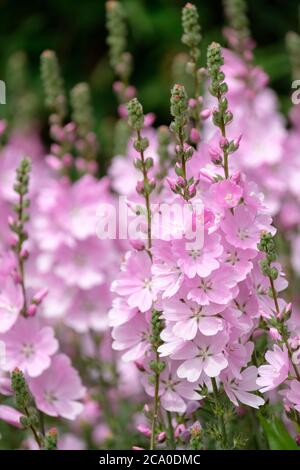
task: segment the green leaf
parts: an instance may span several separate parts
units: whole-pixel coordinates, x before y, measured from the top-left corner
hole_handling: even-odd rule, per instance
[[[299,448],[294,440],[290,435],[282,422],[279,418],[275,418],[271,421],[267,421],[264,417],[260,416],[259,415],[259,419],[269,444],[271,450],[299,450]]]

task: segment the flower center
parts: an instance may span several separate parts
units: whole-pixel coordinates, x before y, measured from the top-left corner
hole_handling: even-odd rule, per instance
[[[27,358],[31,357],[34,353],[35,352],[34,347],[34,345],[29,343],[30,344],[23,344],[21,350],[23,355]]]
[[[53,404],[57,399],[54,392],[50,390],[48,390],[44,392],[45,399],[48,403]]]
[[[240,260],[239,256],[238,255],[237,251],[233,251],[235,252],[227,252],[227,255],[226,262],[232,265],[233,265],[237,264]]]
[[[194,259],[194,260],[198,258],[200,255],[201,251],[199,250],[191,249],[193,250],[190,250],[188,254],[190,254],[188,255]]]
[[[247,230],[244,228],[239,228],[238,231],[238,236],[241,240],[245,240],[245,239],[249,238],[249,236]]]

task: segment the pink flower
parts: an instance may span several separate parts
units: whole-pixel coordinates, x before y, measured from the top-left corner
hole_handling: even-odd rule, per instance
[[[244,205],[240,205],[234,209],[234,213],[232,215],[231,211],[227,211],[225,218],[222,223],[221,227],[225,234],[226,240],[235,247],[245,249],[257,249],[257,245],[260,239],[261,233],[264,230],[274,233],[274,229],[270,227],[271,219],[268,215],[261,214],[257,214],[256,211],[248,209]]]
[[[189,292],[186,299],[193,300],[201,305],[207,305],[211,302],[219,304],[227,304],[234,296],[237,292],[234,289],[236,285],[236,282],[233,269],[228,267],[220,267],[217,271],[213,271],[210,276],[203,278],[196,277],[189,283]]]
[[[172,252],[171,246],[167,241],[156,242],[153,248],[154,259],[154,263],[152,267],[153,281],[153,287],[155,292],[161,292],[163,299],[171,297],[176,294],[184,281],[184,274],[181,268],[177,265],[177,261]]]
[[[141,313],[136,315],[127,322],[125,324],[115,327],[112,332],[113,342],[113,349],[120,351],[127,350],[127,352],[122,357],[124,361],[136,361],[144,358],[146,353],[150,348],[150,335],[149,324]]]
[[[23,305],[23,298],[22,291],[20,285],[14,283],[10,276],[8,277],[5,284],[1,289],[0,294],[0,333],[5,333],[13,326],[16,321],[21,309]]]
[[[195,390],[195,385],[185,380],[179,379],[176,373],[176,367],[173,362],[172,367],[166,367],[160,376],[160,381],[159,394],[162,407],[166,410],[172,412],[184,413],[187,407],[186,400],[193,400],[197,401],[202,398]],[[142,382],[148,394],[153,397],[154,395],[154,386],[149,383],[148,376],[144,375]]]
[[[104,249],[104,244],[95,238],[77,242],[74,247],[62,246],[53,254],[49,253],[42,254],[38,259],[38,267],[41,272],[45,273],[51,270],[68,286],[76,286],[82,289],[90,289],[103,283],[105,279],[105,275],[103,271],[103,267],[106,263],[110,263],[112,260],[110,255],[111,251],[108,245],[106,247],[105,256],[95,256],[95,253],[101,253]]]
[[[224,389],[228,397],[232,402],[235,406],[239,406],[238,401],[254,408],[258,408],[264,404],[264,400],[256,394],[250,393],[257,390],[258,386],[256,382],[257,378],[257,368],[254,366],[250,366],[241,373],[240,379],[226,377],[222,377],[222,381],[224,386]]]
[[[175,335],[185,340],[191,340],[196,336],[198,329],[204,336],[213,336],[219,331],[223,330],[223,323],[222,319],[216,316],[219,313],[225,308],[221,305],[212,304],[205,306],[200,305],[192,301],[184,301],[174,298],[163,302],[163,317],[167,320],[172,322],[173,326],[172,330]]]
[[[178,265],[188,278],[194,278],[197,274],[201,277],[206,277],[219,267],[220,263],[217,259],[223,252],[223,248],[220,242],[220,236],[215,233],[210,235],[205,233],[204,237],[204,245],[198,249],[191,249],[188,247],[189,243],[187,239],[175,240],[173,243],[173,250],[174,256],[177,261]]]
[[[6,352],[6,357],[4,369],[11,372],[16,366],[32,377],[37,377],[50,366],[51,360],[51,356],[58,350],[58,343],[54,336],[54,330],[50,327],[40,327],[39,322],[37,318],[25,318],[20,316],[17,321],[9,331],[0,337],[5,342]]]
[[[127,257],[124,270],[112,284],[112,291],[127,298],[128,305],[133,308],[137,307],[142,313],[150,309],[155,298],[153,291],[151,271],[151,263],[150,258],[146,252],[141,252],[139,253],[130,253]]]
[[[132,318],[138,313],[138,309],[136,308],[133,309],[129,307],[125,299],[123,298],[118,298],[120,297],[113,299],[112,307],[109,312],[109,325],[112,327],[118,326],[123,324],[127,322]]]
[[[111,294],[109,290],[109,286],[107,284],[103,284],[88,290],[75,289],[75,292],[71,292],[71,296],[72,302],[68,309],[64,319],[65,324],[71,327],[78,333],[87,333],[90,329],[92,330],[100,332],[106,331],[108,324],[108,318],[107,313],[111,304]],[[98,302],[100,298],[102,302]]]
[[[71,365],[70,359],[64,354],[55,355],[52,361],[51,366],[38,377],[28,379],[30,390],[34,397],[38,408],[49,416],[60,416],[67,419],[73,420],[83,411],[83,405],[77,401],[84,396],[85,390],[81,383],[78,373]]]
[[[179,367],[177,371],[178,377],[187,379],[190,382],[194,382],[198,381],[204,372],[209,377],[217,377],[223,369],[224,369],[228,366],[228,362],[224,355],[224,349],[229,337],[225,333],[221,332],[214,336],[205,336],[199,333],[193,341],[187,343],[181,348],[173,354],[172,358],[181,360],[184,359],[184,361]]]
[[[300,411],[300,382],[297,380],[292,380],[290,383],[290,387],[288,391],[286,393],[288,400],[294,404],[295,408],[299,413]]]
[[[226,180],[213,184],[210,189],[210,195],[215,203],[222,208],[232,208],[237,206],[243,194],[243,189],[237,184],[230,180]]]
[[[274,345],[273,351],[268,351],[265,355],[266,360],[268,361],[269,365],[263,365],[258,368],[258,372],[259,376],[257,380],[257,384],[260,388],[260,392],[263,393],[274,389],[278,386],[285,381],[288,376],[289,370],[289,360],[287,348],[284,346],[283,351],[278,345]]]
[[[23,428],[20,422],[20,418],[23,416],[20,412],[13,408],[9,406],[5,405],[0,405],[0,420],[2,420],[8,423],[9,424],[19,428]]]
[[[223,247],[224,245],[224,250],[222,255],[220,259],[225,265],[233,267],[235,270],[235,276],[237,281],[239,282],[245,279],[248,274],[251,270],[253,266],[251,260],[257,256],[257,252],[253,250],[247,249],[240,249],[233,246],[228,243],[224,240]]]

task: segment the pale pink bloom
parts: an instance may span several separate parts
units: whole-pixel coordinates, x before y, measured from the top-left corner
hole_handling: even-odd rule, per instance
[[[22,308],[23,304],[23,297],[21,288],[19,284],[14,283],[11,277],[8,277],[5,283],[1,288],[0,293],[0,333],[4,333],[8,331],[15,323]]]
[[[249,287],[255,294],[257,300],[259,304],[259,309],[263,312],[265,316],[273,316],[276,314],[275,309],[274,300],[270,297],[269,292],[270,286],[269,279],[261,273],[261,269],[259,265],[259,260],[263,258],[259,255],[256,259],[252,269],[248,276],[247,281]],[[273,263],[272,266],[277,268],[279,274],[277,278],[274,282],[275,289],[278,293],[284,290],[288,285],[287,281],[279,263]],[[278,302],[280,310],[281,311],[286,307],[286,303],[283,299],[279,297]]]
[[[219,262],[223,262],[226,265],[233,267],[235,270],[235,275],[238,282],[244,280],[253,267],[251,260],[257,256],[257,252],[255,250],[245,249],[240,249],[233,246],[228,243],[224,240],[223,246],[224,250]]]
[[[5,342],[6,355],[4,369],[10,371],[17,367],[32,377],[37,377],[50,366],[51,360],[51,356],[58,350],[58,343],[54,336],[54,330],[50,327],[41,327],[38,318],[25,318],[22,315],[8,332],[0,336],[1,340]]]
[[[223,369],[224,369],[228,366],[228,362],[224,354],[224,349],[228,340],[228,336],[222,332],[214,336],[205,336],[199,333],[193,341],[188,342],[183,347],[173,354],[173,359],[185,360],[179,367],[177,371],[178,376],[183,379],[186,379],[190,382],[195,382],[202,378],[202,374],[204,373],[209,377],[217,377]]]
[[[186,344],[186,341],[179,337],[174,334],[173,329],[173,324],[172,322],[168,322],[168,323],[161,333],[161,338],[163,342],[161,346],[159,346],[158,351],[161,357],[171,356],[173,354],[177,351],[181,349],[184,344]]]
[[[257,369],[255,366],[251,366],[246,369],[242,371],[239,379],[235,377],[232,378],[224,373],[224,377],[222,374],[222,382],[226,393],[228,397],[235,406],[239,406],[239,402],[254,408],[258,408],[264,404],[264,400],[259,396],[253,393],[249,393],[255,391],[259,388],[256,382],[257,378]]]
[[[269,351],[265,354],[265,358],[269,364],[267,365],[263,365],[258,368],[258,372],[259,376],[257,380],[257,384],[260,388],[260,392],[263,393],[274,389],[286,380],[288,376],[290,366],[287,348],[284,346],[282,350],[278,345],[274,345],[273,350]]]
[[[58,439],[57,448],[59,450],[86,450],[86,445],[84,441],[75,435],[70,433],[65,433]]]
[[[161,374],[160,377],[159,393],[161,406],[166,410],[172,412],[184,413],[186,411],[187,405],[186,401],[192,400],[199,401],[202,397],[195,390],[195,385],[185,380],[179,379],[176,373],[176,363],[172,363],[172,366],[167,366]],[[148,375],[144,375],[142,381],[148,395],[154,397],[154,386],[148,382]]]
[[[287,390],[286,395],[288,399],[288,400],[294,404],[295,408],[299,413],[300,411],[300,382],[297,380],[292,380],[289,385],[291,387]]]
[[[104,203],[111,202],[111,197],[108,190],[109,181],[105,178],[98,180],[89,175],[85,175],[76,182],[72,184],[68,181],[52,181],[44,188],[42,188],[38,196],[38,205],[39,211],[33,221],[34,229],[33,235],[38,241],[40,247],[46,250],[56,250],[62,243],[73,247],[75,240],[84,240],[95,235],[97,212],[100,203]]]
[[[70,359],[65,354],[60,354],[53,357],[51,366],[38,377],[28,379],[30,390],[33,395],[38,408],[46,414],[50,416],[60,416],[67,419],[73,420],[83,411],[83,406],[78,400],[82,398],[85,393],[85,389],[82,385],[78,372],[72,367]]]
[[[213,271],[210,276],[203,278],[196,277],[188,283],[189,291],[187,298],[189,300],[193,300],[201,305],[207,305],[211,302],[219,304],[226,304],[237,294],[235,274],[233,269],[229,267],[220,267],[217,271]]]
[[[251,360],[252,355],[254,348],[254,343],[249,341],[244,344],[242,344],[230,337],[230,340],[226,348],[226,352],[225,354],[228,360],[228,371],[232,376],[238,379],[242,378],[241,377],[241,369],[247,365]]]
[[[203,334],[207,336],[213,336],[219,331],[223,330],[224,325],[222,319],[216,316],[224,309],[224,305],[211,304],[207,306],[202,306],[192,301],[185,301],[174,298],[167,300],[163,303],[163,317],[167,320],[172,322],[173,326],[172,330],[175,335],[185,340],[192,340],[196,335],[198,330]]]
[[[53,253],[45,253],[38,257],[38,268],[43,274],[51,271],[64,281],[67,286],[76,286],[82,289],[90,289],[96,286],[103,284],[105,280],[105,275],[103,271],[105,262],[111,263],[111,252],[108,242],[105,252],[105,256],[103,256],[103,251],[105,247],[104,242],[101,242],[95,238],[93,238],[78,242],[74,247],[62,246]]]
[[[256,296],[247,284],[247,280],[239,284],[239,294],[232,300],[227,308],[222,312],[222,316],[226,321],[229,325],[237,330],[241,333],[245,334],[251,331],[253,327],[255,318],[259,319],[258,318],[258,312],[259,308],[258,301]]]
[[[223,231],[224,231],[226,239],[229,243],[238,248],[247,249],[257,249],[257,244],[259,243],[262,230],[274,232],[274,230],[271,226],[271,218],[267,215],[257,214],[255,210],[250,210],[243,205],[240,205],[234,209],[234,213],[228,211],[221,225]]]
[[[127,322],[132,318],[138,313],[138,309],[129,307],[125,299],[123,298],[118,297],[113,300],[112,307],[109,312],[109,326],[114,327],[121,325]]]
[[[209,192],[215,204],[224,209],[228,208],[232,208],[237,206],[243,194],[243,190],[242,187],[230,180],[226,180],[218,182],[212,185]]]
[[[153,279],[153,286],[156,293],[161,293],[163,299],[171,297],[177,293],[184,280],[184,274],[178,265],[173,253],[172,250],[171,244],[165,241],[156,241],[155,239],[152,251],[154,257],[152,269]]]
[[[68,309],[64,319],[65,324],[69,326],[79,333],[85,333],[91,330],[101,332],[106,331],[108,327],[108,318],[107,313],[111,304],[111,294],[109,291],[109,287],[106,283],[88,290],[76,290],[71,296],[72,303]]]
[[[145,312],[151,308],[152,304],[156,297],[153,291],[151,271],[151,263],[149,255],[145,252],[139,252],[137,253],[129,253],[124,268],[124,272],[121,272],[116,280],[112,284],[112,291],[122,296],[126,297],[129,306],[133,308],[137,307],[141,312]]]
[[[113,342],[112,348],[119,351],[128,350],[121,358],[125,361],[137,361],[144,358],[148,350],[151,348],[150,343],[150,331],[149,324],[141,313],[136,315],[125,324],[115,327],[112,332]]]
[[[220,264],[217,258],[222,254],[223,248],[220,242],[220,236],[215,233],[210,235],[206,232],[204,235],[204,246],[197,248],[190,248],[189,246],[190,242],[186,239],[176,240],[172,243],[173,247],[172,250],[174,254],[174,257],[177,261],[178,265],[188,278],[194,278],[197,274],[201,277],[207,277],[220,266]]]
[[[20,418],[24,415],[12,407],[5,405],[0,405],[0,420],[2,420],[8,423],[9,424],[14,426],[18,428],[22,428],[23,427],[21,423],[20,422]]]

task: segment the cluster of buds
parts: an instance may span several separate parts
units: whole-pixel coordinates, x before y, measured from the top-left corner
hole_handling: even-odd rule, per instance
[[[148,249],[150,250],[152,245],[151,238],[151,218],[150,199],[150,195],[154,190],[156,186],[154,178],[149,178],[148,172],[153,166],[153,157],[145,157],[144,152],[149,147],[149,142],[147,138],[141,136],[141,131],[144,125],[144,117],[143,108],[137,98],[133,98],[127,105],[128,117],[128,123],[129,127],[136,131],[136,137],[134,140],[134,148],[139,154],[139,158],[135,159],[135,167],[142,173],[143,179],[138,181],[136,188],[137,192],[145,198],[147,216],[148,236]]]
[[[258,247],[259,251],[264,252],[266,256],[260,263],[261,270],[264,275],[270,277],[273,281],[277,279],[278,275],[278,271],[276,267],[272,266],[272,265],[276,260],[277,257],[275,241],[273,235],[269,233],[262,233],[260,241]]]
[[[57,58],[54,52],[55,51],[47,50],[41,54],[41,73],[44,89],[46,106],[51,110],[50,123],[53,124],[62,124],[66,115],[66,98],[63,83]]]
[[[206,74],[205,69],[197,67],[200,55],[201,31],[198,12],[196,6],[188,2],[182,10],[182,24],[183,30],[182,41],[189,49],[189,60],[186,67],[186,71],[193,77],[194,83],[194,97],[190,104],[190,116],[194,124],[194,133],[196,136],[196,130],[199,132],[201,121],[202,100],[200,96],[200,86]]]
[[[129,102],[127,106],[128,114],[128,123],[131,128],[137,131],[137,137],[134,141],[134,147],[136,151],[140,154],[140,158],[135,159],[134,166],[143,173],[143,180],[138,181],[136,189],[139,194],[144,195],[150,195],[155,188],[155,180],[148,177],[148,172],[153,166],[153,158],[149,157],[145,158],[144,153],[149,146],[149,142],[147,138],[141,136],[141,131],[144,125],[144,118],[143,109],[136,97]]]
[[[158,357],[150,362],[150,368],[154,373],[159,375],[164,369],[166,365],[165,363],[161,361],[157,355],[157,351],[162,342],[160,335],[164,327],[163,322],[161,318],[161,312],[155,309],[152,311],[151,326],[151,332],[150,341],[152,348],[152,350],[155,354]],[[149,380],[154,379],[150,375]]]
[[[300,73],[300,58],[299,54],[300,42],[300,35],[295,32],[291,31],[287,33],[286,38],[286,46],[288,51],[291,64],[292,68],[292,75],[295,80],[299,79]]]
[[[97,142],[97,137],[93,130],[93,116],[91,102],[91,95],[89,85],[86,83],[78,83],[71,91],[70,98],[71,96],[71,103],[73,111],[72,114],[72,119],[76,126],[78,139],[75,144],[80,155],[88,165],[91,173],[95,173],[97,170],[97,164],[95,160],[96,159],[98,147]]]
[[[46,450],[56,450],[57,448],[57,444],[58,436],[57,429],[54,427],[53,426],[45,435],[43,445],[43,449]]]
[[[224,32],[230,46],[238,53],[244,57],[248,61],[252,60],[252,51],[254,44],[250,36],[250,31],[248,22],[247,11],[247,5],[245,0],[224,0],[224,10],[229,24],[229,28],[225,28]]]
[[[277,294],[275,289],[274,282],[278,277],[278,269],[272,264],[277,260],[276,246],[274,236],[268,232],[263,232],[258,247],[259,251],[265,253],[265,257],[260,262],[260,267],[263,275],[269,278],[271,286],[269,292],[270,297],[274,299],[276,315],[264,315],[264,321],[266,322],[269,329],[269,333],[273,340],[287,342],[290,335],[285,322],[290,318],[292,311],[291,304],[289,304],[281,310],[277,299]]]
[[[27,307],[25,286],[24,277],[24,263],[29,256],[29,252],[24,246],[24,244],[28,238],[28,235],[25,226],[29,219],[29,214],[27,210],[30,204],[30,200],[27,196],[29,189],[29,183],[31,167],[31,161],[27,158],[23,158],[20,163],[16,171],[16,180],[14,186],[14,190],[18,196],[18,200],[13,207],[17,217],[9,217],[9,227],[13,233],[12,248],[16,255],[18,263],[18,270],[17,279],[22,288],[23,296],[23,303],[22,314],[27,316]]]
[[[115,90],[121,102],[127,102],[128,98],[126,100],[126,94],[128,94],[128,81],[131,73],[132,65],[132,59],[130,54],[126,51],[127,41],[127,29],[125,20],[126,16],[123,6],[119,1],[113,0],[109,0],[106,4],[106,24],[108,32],[107,41],[109,48],[110,63],[116,75],[121,80],[118,82],[118,90]]]
[[[231,112],[228,108],[228,102],[226,95],[228,87],[225,81],[225,76],[221,68],[224,63],[221,47],[218,43],[213,42],[208,48],[207,57],[207,65],[208,71],[211,81],[209,89],[211,95],[217,98],[218,104],[218,108],[213,110],[213,123],[220,129],[221,135],[220,142],[219,142],[222,153],[216,152],[211,152],[212,160],[215,164],[223,166],[225,178],[229,178],[228,161],[228,156],[237,150],[240,142],[241,136],[236,139],[229,141],[226,136],[226,127],[231,123],[233,116]]]
[[[176,152],[177,162],[175,166],[175,170],[177,177],[176,182],[168,180],[170,186],[173,192],[182,196],[187,201],[194,197],[196,193],[196,187],[198,183],[194,181],[194,177],[187,179],[186,166],[186,162],[192,158],[194,150],[194,148],[188,144],[187,139],[188,107],[188,101],[186,92],[184,86],[179,84],[175,84],[171,91],[171,114],[174,118],[170,126],[170,130],[174,133],[177,143],[175,148]]]
[[[50,130],[50,135],[54,142],[50,148],[50,154],[47,158],[47,162],[51,168],[65,175],[76,175],[76,171],[79,175],[86,173],[95,174],[98,169],[96,161],[97,149],[98,149],[96,136],[92,129],[92,117],[90,93],[88,85],[84,84],[79,84],[75,86],[71,93],[71,102],[73,110],[73,121],[64,124],[66,116],[66,98],[63,89],[63,83],[56,55],[53,51],[46,50],[41,56],[41,73],[44,86],[46,105],[51,109],[52,113],[49,118]]]

